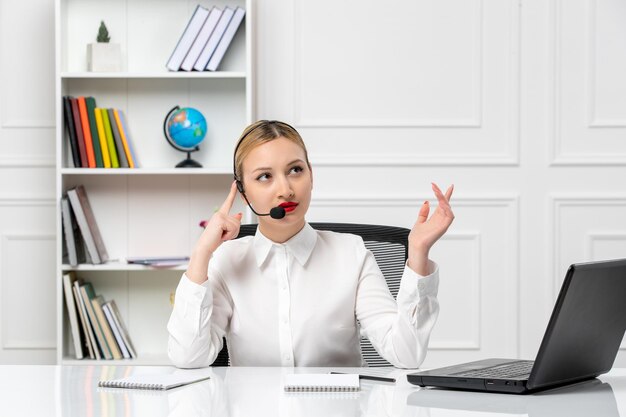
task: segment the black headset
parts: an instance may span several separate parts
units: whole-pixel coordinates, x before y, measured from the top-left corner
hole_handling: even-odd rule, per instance
[[[233,156],[233,169],[234,179],[236,183],[237,190],[242,194],[247,204],[255,215],[260,216],[269,216],[275,219],[281,219],[285,217],[286,213],[285,208],[278,206],[272,208],[269,213],[261,214],[255,211],[248,200],[245,192],[242,180],[237,177],[236,166],[236,156],[238,149],[244,140],[253,132],[262,126],[266,127],[270,125],[283,125],[297,132],[295,128],[287,123],[275,120],[261,120],[259,124],[244,134],[239,140],[235,148]]]

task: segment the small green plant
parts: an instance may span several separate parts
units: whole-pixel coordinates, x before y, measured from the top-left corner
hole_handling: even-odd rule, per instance
[[[98,31],[97,40],[98,43],[108,43],[110,40],[109,33],[104,21],[101,21],[101,23]]]

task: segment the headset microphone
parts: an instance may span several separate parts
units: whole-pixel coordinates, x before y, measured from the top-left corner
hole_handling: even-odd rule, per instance
[[[244,191],[243,184],[235,177],[237,188],[244,198],[247,204],[255,215],[260,216],[269,216],[274,219],[281,219],[285,217],[286,213],[285,208],[278,206],[272,208],[269,213],[261,214],[255,211],[248,200],[246,195]]]

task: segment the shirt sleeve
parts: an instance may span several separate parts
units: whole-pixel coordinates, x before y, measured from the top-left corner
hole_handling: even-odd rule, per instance
[[[167,326],[169,335],[168,346],[168,356],[174,365],[181,368],[192,368],[208,366],[212,364],[223,346],[223,340],[232,312],[232,301],[225,286],[218,273],[209,269],[209,279],[202,284],[197,284],[191,281],[184,273],[176,290],[174,307]]]
[[[437,319],[439,308],[437,296],[439,277],[438,265],[429,260],[430,275],[421,276],[405,265],[397,298],[394,300],[372,253],[363,246],[363,262],[357,291],[356,314],[361,326],[361,334],[367,337],[380,355],[393,365],[400,368],[416,368],[420,366],[425,357],[431,332]]]

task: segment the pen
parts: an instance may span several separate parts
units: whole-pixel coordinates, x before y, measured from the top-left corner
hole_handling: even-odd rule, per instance
[[[377,376],[363,375],[359,374],[359,379],[363,379],[376,381],[387,382],[395,383],[396,382],[395,378],[381,377]],[[346,374],[342,372],[339,372],[331,371],[330,374]]]

